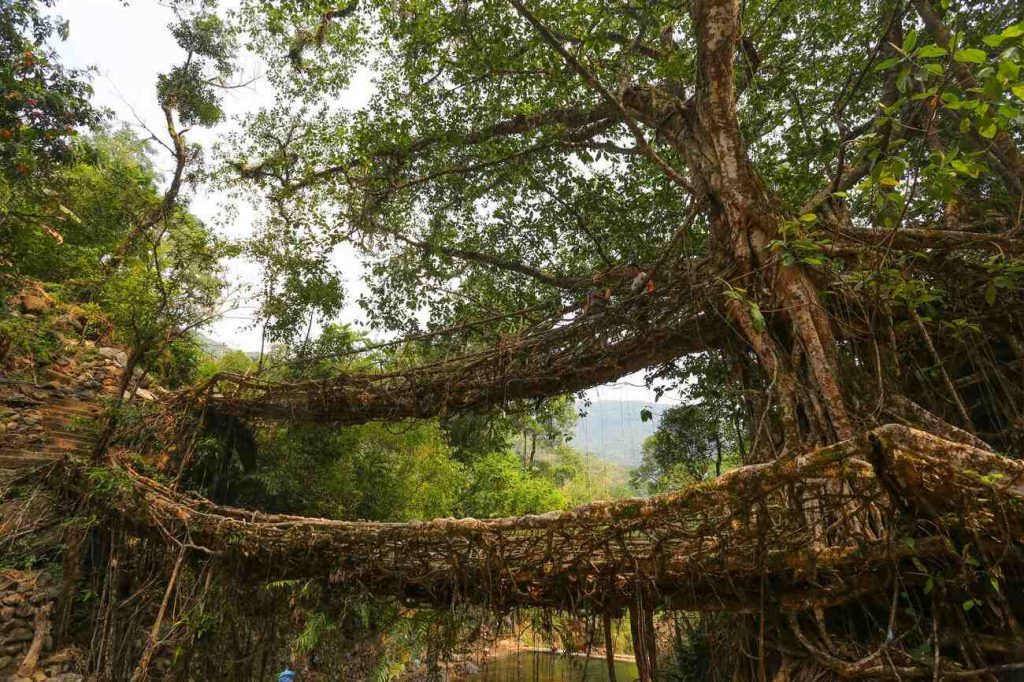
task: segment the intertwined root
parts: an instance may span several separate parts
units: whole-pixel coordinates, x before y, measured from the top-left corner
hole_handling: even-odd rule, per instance
[[[484,603],[499,608],[531,606],[622,608],[640,591],[656,594],[664,606],[690,610],[758,611],[763,581],[770,581],[774,608],[786,611],[839,603],[876,588],[881,575],[897,562],[958,551],[957,538],[974,536],[977,547],[1016,547],[1024,537],[1024,464],[904,426],[885,425],[848,441],[800,455],[737,469],[711,482],[659,497],[593,503],[570,511],[491,520],[451,519],[406,523],[353,522],[267,514],[222,506],[176,492],[125,467],[112,467],[107,474],[119,480],[120,495],[90,496],[96,477],[68,462],[61,478],[64,492],[84,499],[141,532],[191,545],[204,556],[224,557],[281,578],[321,577],[355,590],[429,604]]]
[[[448,607],[473,603],[497,610],[527,607],[620,614],[638,602],[660,609],[747,614],[757,621],[763,646],[802,651],[813,663],[841,676],[876,676],[886,656],[904,677],[932,669],[908,650],[934,639],[930,624],[941,619],[945,631],[1002,628],[1000,666],[1014,662],[1012,647],[1003,641],[1015,636],[1019,606],[1000,593],[1021,573],[1024,538],[1024,464],[976,447],[892,423],[835,445],[732,471],[715,480],[683,491],[650,498],[599,502],[564,512],[492,520],[451,519],[406,523],[353,522],[269,514],[222,506],[176,491],[121,464],[97,470],[69,460],[44,478],[61,499],[75,501],[147,544],[170,546],[175,554],[263,580],[316,579],[333,594],[393,596],[407,603]],[[947,657],[944,670],[962,674],[985,663],[985,653]],[[863,612],[888,625],[882,629],[848,625],[863,621]],[[984,635],[990,648],[1001,633]]]

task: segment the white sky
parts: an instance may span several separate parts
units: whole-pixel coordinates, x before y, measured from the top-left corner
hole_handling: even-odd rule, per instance
[[[55,46],[67,65],[75,67],[96,67],[93,83],[95,104],[112,110],[117,119],[130,123],[141,132],[140,120],[151,130],[162,134],[163,116],[156,102],[155,87],[157,74],[179,62],[182,54],[166,27],[173,20],[170,11],[153,0],[136,0],[126,7],[118,0],[59,0],[54,11],[71,22],[69,40]],[[242,238],[250,234],[254,213],[250,207],[235,205],[234,217],[225,211],[227,198],[219,193],[202,188],[190,188],[191,209],[199,217],[229,237]],[[195,129],[188,138],[209,150],[218,137],[234,127],[233,118],[254,110],[273,96],[269,88],[258,81],[249,88],[225,92],[223,103],[228,120],[213,129]],[[251,309],[245,296],[237,295],[235,301],[236,309],[205,332],[214,339],[244,350],[260,350],[260,329],[252,327]],[[616,383],[588,391],[591,400],[635,400],[654,402],[654,394],[644,386],[642,375],[631,375]],[[355,301],[365,289],[361,282],[362,266],[350,248],[341,248],[335,262],[344,277],[349,301]],[[255,264],[241,259],[228,262],[229,280],[234,286],[258,283],[259,271]],[[357,107],[368,100],[370,84],[365,80],[356,82],[344,98],[344,106]],[[241,64],[246,79],[261,72],[259,60],[244,57]],[[343,321],[360,323],[359,309],[350,304],[342,314]],[[678,397],[665,395],[660,402],[679,403]],[[169,169],[173,165],[168,155],[161,165]]]

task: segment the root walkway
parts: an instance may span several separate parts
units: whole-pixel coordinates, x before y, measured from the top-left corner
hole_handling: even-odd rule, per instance
[[[91,496],[92,479],[84,465],[66,462],[64,476],[53,476],[67,495],[89,500],[101,513],[150,535],[193,548],[196,557],[230,561],[259,579],[323,578],[340,591],[398,597],[410,603],[444,606],[473,602],[500,609],[524,606],[623,608],[639,594],[658,598],[666,607],[693,610],[756,611],[762,589],[770,590],[772,608],[786,611],[840,603],[879,588],[903,561],[962,561],[960,551],[967,538],[982,550],[1017,555],[1024,544],[1024,464],[900,425],[886,425],[855,439],[799,456],[735,470],[712,482],[682,492],[651,498],[596,503],[565,512],[492,520],[444,519],[421,523],[347,522],[267,514],[221,506],[176,492],[127,468],[114,469],[122,479],[118,495]]]

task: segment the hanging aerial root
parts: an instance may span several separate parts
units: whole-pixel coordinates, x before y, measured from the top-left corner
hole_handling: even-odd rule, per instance
[[[262,579],[321,578],[336,589],[395,597],[418,604],[481,603],[498,609],[538,606],[621,610],[633,602],[639,589],[657,597],[661,606],[702,611],[757,612],[765,584],[775,611],[800,611],[839,604],[883,588],[902,562],[957,555],[949,532],[969,531],[980,545],[1001,547],[1014,562],[1024,541],[1024,464],[903,426],[887,425],[836,445],[766,463],[744,467],[684,491],[648,498],[594,503],[568,511],[491,520],[451,519],[405,523],[343,521],[270,514],[227,507],[177,492],[122,465],[92,470],[68,460],[46,480],[57,485],[62,495],[85,501],[98,513],[140,533],[188,550],[189,556],[223,561]]]

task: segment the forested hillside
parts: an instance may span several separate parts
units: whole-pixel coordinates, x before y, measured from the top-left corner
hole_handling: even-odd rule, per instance
[[[634,467],[640,464],[644,441],[656,431],[661,416],[667,407],[663,404],[631,400],[599,400],[586,404],[577,402],[577,408],[582,415],[575,425],[572,444],[583,452],[591,452],[608,461],[626,467]],[[645,412],[651,415],[645,420]]]

